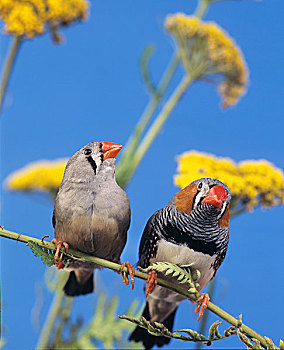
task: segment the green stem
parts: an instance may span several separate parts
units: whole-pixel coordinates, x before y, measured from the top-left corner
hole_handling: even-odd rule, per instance
[[[140,132],[143,132],[150,120],[161,99],[173,76],[176,71],[179,62],[179,58],[175,52],[174,55],[162,78],[157,91],[156,95],[154,95],[152,99],[146,108],[137,126]]]
[[[5,62],[3,70],[1,79],[0,92],[0,114],[2,109],[6,90],[7,88],[9,79],[15,59],[17,53],[19,48],[19,46],[23,38],[19,36],[15,36],[12,41],[8,55]]]
[[[68,256],[79,260],[91,262],[118,272],[121,271],[121,265],[99,258],[87,255],[87,254],[71,249],[69,249]],[[42,247],[45,247],[56,251],[55,245],[49,242],[34,238],[29,236],[23,235],[0,228],[0,236],[19,241],[26,243],[32,241],[38,244]],[[186,297],[196,302],[198,295],[195,296],[182,287],[178,284],[171,283],[160,278],[158,278],[158,285],[165,287]],[[239,327],[239,321],[228,313],[220,308],[216,305],[209,301],[207,309],[220,317],[235,327]],[[261,345],[267,348],[267,344],[265,339],[260,335],[250,328],[243,323],[241,326],[241,331],[245,333],[248,337],[257,339],[260,341]],[[147,280],[148,276],[146,273],[135,270],[135,277],[140,279]],[[59,298],[54,301],[55,306],[51,307],[52,313],[49,320],[52,320],[55,313],[57,303],[61,300]],[[129,273],[126,267],[122,270],[126,273]],[[50,333],[46,332],[47,336]]]
[[[157,93],[153,95],[151,100],[148,104],[141,117],[136,127],[134,133],[130,137],[121,155],[120,161],[116,167],[116,177],[117,181],[122,188],[125,188],[129,181],[137,166],[133,166],[133,157],[136,157],[135,152],[139,144],[141,136],[145,129],[149,123],[154,113],[162,98],[164,93],[176,71],[180,60],[180,53],[175,52],[173,58],[170,62],[164,74],[158,87]],[[200,0],[197,8],[195,12],[195,15],[200,18],[203,16],[206,10],[209,5],[210,0]],[[143,153],[143,157],[147,150],[147,148]],[[137,165],[139,164],[142,158],[138,162]]]
[[[44,325],[41,332],[36,348],[37,350],[42,349],[46,349],[47,347],[49,338],[52,331],[55,320],[60,310],[62,302],[65,297],[64,293],[62,290],[63,286],[66,281],[66,274],[63,274],[59,277],[58,286],[54,295],[52,303],[49,309],[49,313],[48,314]]]
[[[199,0],[198,3],[198,4],[197,8],[195,12],[195,16],[201,19],[205,14],[208,8],[210,1],[211,0]]]
[[[131,163],[129,166],[128,171],[125,178],[126,184],[132,176],[145,154],[148,149],[166,121],[170,114],[181,98],[192,81],[193,80],[191,76],[187,75],[182,80],[172,94],[160,113],[155,120],[138,147],[134,155]]]
[[[136,126],[135,130],[128,140],[126,145],[124,148],[120,161],[116,167],[116,177],[117,181],[121,187],[125,188],[130,178],[127,174],[131,163],[131,159],[133,156],[139,143],[141,136],[148,124],[152,117],[164,94],[166,89],[168,86],[176,71],[179,62],[179,58],[175,52],[174,55],[169,64],[159,84],[157,92],[154,96],[153,94],[150,102],[149,102]]]

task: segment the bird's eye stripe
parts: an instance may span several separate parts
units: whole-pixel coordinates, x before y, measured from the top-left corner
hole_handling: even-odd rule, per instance
[[[93,156],[89,156],[86,158],[92,167],[92,168],[94,171],[94,172],[96,176],[96,171],[97,167],[96,163],[92,157]]]

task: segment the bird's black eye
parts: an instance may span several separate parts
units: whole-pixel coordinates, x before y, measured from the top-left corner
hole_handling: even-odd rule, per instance
[[[201,190],[203,186],[202,182],[200,182],[197,187],[198,190]]]
[[[92,152],[90,148],[86,148],[84,151],[85,156],[86,155],[90,155]]]

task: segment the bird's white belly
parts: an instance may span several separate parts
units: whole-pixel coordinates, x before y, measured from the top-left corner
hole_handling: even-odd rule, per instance
[[[211,256],[200,252],[197,252],[190,248],[185,245],[177,245],[166,241],[162,239],[158,244],[158,247],[155,261],[169,262],[175,264],[182,266],[188,266],[195,269],[199,270],[201,275],[198,281],[199,285],[198,291],[201,291],[209,282],[212,278],[214,274],[213,264],[216,258],[216,255]]]

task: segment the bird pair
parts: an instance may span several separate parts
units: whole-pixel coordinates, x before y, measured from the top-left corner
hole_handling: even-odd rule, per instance
[[[61,246],[70,247],[92,255],[118,263],[127,239],[127,233],[130,223],[130,208],[128,196],[117,184],[115,178],[115,160],[122,146],[112,142],[94,142],[88,144],[73,155],[67,163],[63,179],[56,198],[53,215],[53,223],[57,248],[55,256],[55,265],[59,268],[63,267],[59,254]],[[165,207],[154,213],[148,221],[144,230],[139,247],[139,266],[145,268],[156,262],[167,262],[199,270],[200,274],[198,291],[202,290],[215,275],[225,257],[229,240],[229,206],[231,195],[227,186],[215,179],[203,178],[193,182],[174,196]],[[147,301],[143,316],[150,321],[163,323],[171,332],[177,307],[186,298],[157,284],[157,272],[151,270],[146,286],[146,295]],[[93,292],[93,271],[100,266],[80,261],[72,261],[64,267],[72,271],[64,288],[65,295],[74,296]],[[170,342],[170,338],[152,335],[142,328],[137,327],[128,339],[138,342],[142,341],[145,348],[149,349],[156,345],[160,347]],[[209,298],[205,292],[198,301],[202,302],[200,317],[207,306]],[[134,270],[132,265],[125,262],[122,266],[126,266],[133,281]]]

